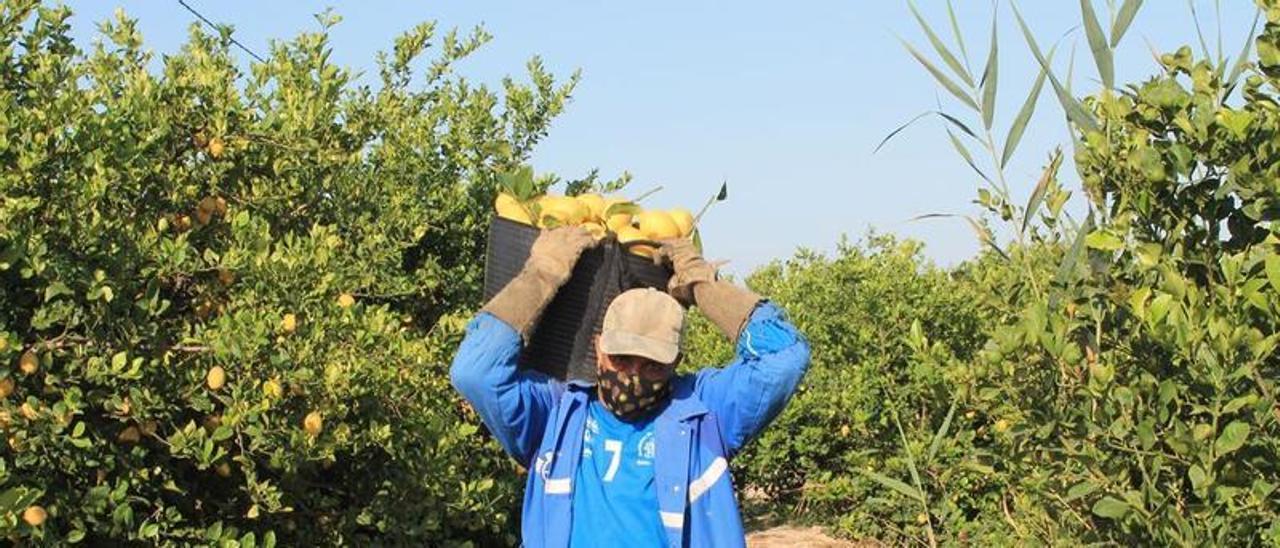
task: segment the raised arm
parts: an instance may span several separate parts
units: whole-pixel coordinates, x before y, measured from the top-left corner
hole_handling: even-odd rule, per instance
[[[715,268],[705,261],[691,243],[684,241],[665,242],[661,254],[671,260],[675,273],[669,288],[673,296],[696,305],[736,346],[736,359],[722,368],[707,368],[697,374],[695,390],[704,404],[716,414],[722,437],[730,453],[735,453],[769,424],[786,405],[807,370],[810,354],[808,343],[793,325],[787,321],[781,309],[752,292],[717,278]]]
[[[523,270],[484,306],[480,314],[468,325],[466,335],[453,361],[450,372],[451,382],[461,395],[471,403],[483,421],[509,454],[528,467],[538,446],[552,409],[563,390],[562,384],[539,372],[518,370],[517,360],[522,344],[528,337],[542,312],[569,276],[582,251],[596,243],[581,227],[565,227],[543,232],[536,240]]]

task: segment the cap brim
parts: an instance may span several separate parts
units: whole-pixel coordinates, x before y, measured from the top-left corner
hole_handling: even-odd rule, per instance
[[[602,351],[608,354],[632,355],[641,356],[665,364],[673,364],[679,354],[679,346],[671,343],[634,334],[614,330],[602,333],[599,344]]]

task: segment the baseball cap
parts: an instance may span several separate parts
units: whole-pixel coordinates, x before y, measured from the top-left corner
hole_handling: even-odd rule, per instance
[[[620,293],[610,304],[604,316],[599,344],[602,351],[609,354],[637,355],[665,364],[672,364],[679,355],[685,320],[685,310],[675,298],[654,288],[637,288]]]

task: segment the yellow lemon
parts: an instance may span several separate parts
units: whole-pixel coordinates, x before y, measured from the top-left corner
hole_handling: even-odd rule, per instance
[[[605,199],[601,196],[597,194],[583,194],[575,197],[577,201],[586,207],[588,211],[587,220],[598,220],[603,219],[605,208]]]
[[[547,196],[540,200],[541,208],[541,226],[546,227],[579,225],[590,213],[590,209],[584,204],[573,198],[561,196]],[[548,222],[550,218],[555,221]]]
[[[338,305],[342,308],[349,308],[355,304],[355,300],[354,296],[348,293],[343,293],[338,297],[337,301]]]
[[[308,435],[315,436],[319,435],[323,427],[323,422],[322,415],[317,411],[311,411],[304,419],[303,426]]]
[[[623,227],[632,228],[633,216],[628,213],[618,213],[609,217],[606,223],[607,228],[615,233],[620,231]]]
[[[22,354],[19,360],[19,367],[20,371],[27,375],[35,374],[39,368],[38,358],[34,351],[28,350]]]
[[[214,137],[208,141],[207,150],[210,156],[215,159],[221,158],[225,151],[225,142],[220,137]]]
[[[23,513],[23,519],[30,527],[39,527],[47,520],[47,513],[45,509],[38,505],[33,505],[26,508]]]
[[[632,241],[649,239],[639,229],[629,226],[625,226],[616,232],[617,236],[619,242],[625,244]],[[627,248],[632,253],[648,257],[652,257],[652,255],[655,250],[652,246],[644,245],[634,245]]]
[[[644,234],[646,238],[655,241],[679,237],[680,235],[680,228],[665,211],[646,211],[637,215],[637,224],[640,232]]]
[[[531,216],[527,210],[515,197],[505,193],[500,193],[495,202],[495,210],[500,217],[524,224],[533,224]]]
[[[283,389],[280,383],[274,378],[263,383],[263,392],[266,397],[270,399],[280,399],[283,395]]]
[[[224,369],[219,366],[215,366],[210,368],[206,376],[206,383],[209,389],[216,391],[224,386],[226,379],[226,374]]]
[[[296,330],[297,322],[296,314],[288,313],[283,316],[280,325],[281,330],[285,333],[292,333]]]
[[[668,214],[679,230],[680,237],[687,237],[692,233],[695,221],[694,217],[689,210],[682,208],[677,208],[669,210]]]
[[[607,233],[605,226],[597,222],[587,222],[579,225],[588,231],[596,240],[602,239]]]
[[[15,391],[15,383],[12,377],[6,377],[0,380],[0,398],[7,398]]]

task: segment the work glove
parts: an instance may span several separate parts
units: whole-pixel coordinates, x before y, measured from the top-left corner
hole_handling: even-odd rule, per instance
[[[717,279],[716,267],[706,261],[689,239],[663,240],[662,246],[655,255],[655,260],[669,262],[672,266],[674,273],[668,284],[668,293],[686,305],[694,304],[731,340],[735,343],[756,305],[762,300],[760,296],[744,288]]]
[[[539,317],[562,285],[570,278],[572,271],[583,251],[596,245],[597,241],[584,228],[577,226],[567,226],[543,231],[535,241],[530,251],[530,255],[520,272],[481,309],[499,318],[518,332],[526,343]]]

